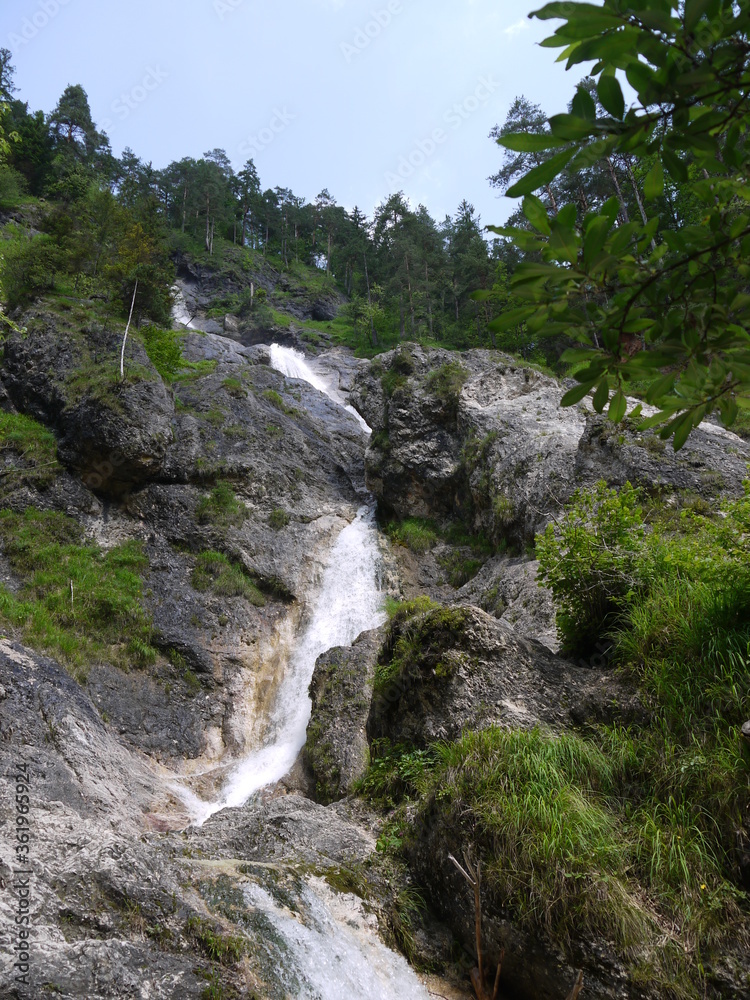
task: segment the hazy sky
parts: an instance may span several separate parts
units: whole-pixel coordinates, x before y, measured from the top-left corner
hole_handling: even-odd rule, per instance
[[[437,219],[454,212],[463,197],[473,203],[486,223],[503,221],[511,208],[486,182],[499,163],[501,150],[487,137],[492,125],[503,120],[514,97],[523,93],[551,114],[564,110],[578,79],[555,64],[556,52],[537,46],[553,27],[525,16],[542,1],[482,0],[1,0],[0,44],[13,52],[20,98],[50,113],[66,85],[80,82],[88,93],[94,118],[108,133],[118,156],[126,145],[156,167],[221,146],[237,169],[252,156],[264,187],[283,186],[311,201],[324,186],[347,209],[357,204],[368,213],[391,192],[402,188],[414,205],[422,201]]]

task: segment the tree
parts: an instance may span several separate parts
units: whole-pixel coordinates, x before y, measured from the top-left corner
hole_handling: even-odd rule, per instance
[[[640,426],[654,426],[679,449],[695,426],[717,409],[725,426],[732,426],[740,408],[750,409],[750,159],[746,153],[750,122],[750,7],[724,0],[643,0],[634,8],[628,0],[603,0],[603,4],[551,3],[531,16],[563,21],[544,46],[562,48],[568,68],[591,62],[600,112],[588,87],[579,87],[569,113],[549,118],[549,132],[502,134],[497,141],[511,152],[548,156],[508,188],[508,197],[524,197],[523,211],[534,232],[515,227],[493,229],[536,258],[522,262],[513,275],[512,288],[525,303],[496,320],[496,331],[524,322],[536,335],[568,333],[580,346],[562,357],[581,366],[575,375],[579,385],[562,398],[570,406],[595,389],[593,407],[618,422],[626,415],[628,386],[635,380],[647,386],[646,400],[659,411]],[[578,221],[576,204],[567,204],[554,215],[534,192],[544,192],[565,170],[574,175],[618,157],[642,174],[638,215],[623,222],[621,201],[616,195]],[[691,203],[697,223],[686,224],[664,209],[669,184],[678,186]],[[618,74],[626,79],[638,98],[628,109]]]
[[[13,95],[18,89],[13,82],[15,74],[15,68],[12,64],[12,53],[6,48],[0,48],[0,103],[5,102],[9,102],[13,99]]]

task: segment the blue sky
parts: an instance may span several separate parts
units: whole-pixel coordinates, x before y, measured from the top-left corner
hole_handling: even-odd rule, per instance
[[[281,185],[310,200],[324,187],[347,209],[357,204],[368,213],[392,191],[402,189],[414,204],[423,202],[437,219],[454,212],[463,197],[475,205],[485,223],[504,221],[512,206],[490,188],[486,178],[499,165],[500,151],[487,136],[492,125],[503,120],[514,97],[522,93],[552,114],[564,110],[578,79],[555,63],[556,52],[539,48],[538,42],[552,31],[551,22],[529,21],[525,14],[541,0],[521,4],[507,0],[4,0],[0,9],[0,44],[13,51],[19,95],[34,109],[52,110],[66,85],[80,82],[88,93],[94,118],[109,134],[116,154],[127,145],[158,168],[184,156],[199,157],[210,148],[223,147],[237,169],[252,155],[264,187]]]

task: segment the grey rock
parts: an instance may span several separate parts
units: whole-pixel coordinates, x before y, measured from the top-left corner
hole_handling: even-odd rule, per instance
[[[369,762],[369,749],[366,728],[370,708],[375,668],[384,633],[383,628],[361,634],[351,647],[331,649],[318,658],[310,688],[312,707],[307,732],[306,757],[315,778],[316,798],[323,803],[335,801],[350,794],[357,779],[363,776]]]
[[[644,712],[634,693],[605,671],[592,669],[586,664],[576,666],[558,657],[540,643],[519,637],[505,624],[472,606],[456,606],[420,614],[401,622],[394,620],[380,661],[387,666],[402,637],[412,652],[388,683],[375,690],[367,726],[369,740],[388,738],[391,742],[423,747],[435,742],[457,740],[465,729],[477,730],[493,725],[509,728],[531,728],[540,724],[556,729],[614,718],[641,718]]]
[[[351,400],[375,432],[366,456],[367,482],[385,510],[402,518],[420,516],[444,520],[456,519],[494,539],[504,539],[523,547],[549,522],[576,489],[603,479],[615,486],[628,480],[650,492],[691,490],[710,500],[722,495],[741,495],[750,444],[710,422],[696,430],[685,449],[676,455],[650,432],[639,432],[632,422],[616,426],[592,413],[589,401],[567,409],[560,406],[563,389],[556,381],[496,352],[471,350],[460,355],[406,344],[398,351],[382,355],[373,365],[356,373]],[[446,365],[458,364],[464,369],[465,383],[447,405],[433,381]],[[390,379],[391,395],[383,391]]]

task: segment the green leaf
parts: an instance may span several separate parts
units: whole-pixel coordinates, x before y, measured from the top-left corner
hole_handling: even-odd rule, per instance
[[[627,400],[621,388],[612,399],[608,411],[608,415],[611,420],[616,423],[620,422],[624,418],[627,408]]]
[[[506,192],[507,196],[513,198],[523,197],[550,183],[566,166],[574,154],[575,150],[571,149],[555,155],[545,162],[534,168]]]
[[[686,165],[676,153],[665,147],[662,151],[662,161],[668,172],[672,178],[680,183],[687,183],[689,179],[689,173]]]
[[[516,152],[542,152],[565,145],[564,141],[558,139],[550,134],[520,133],[515,133],[496,139],[499,145]]]
[[[609,386],[605,378],[599,385],[593,398],[593,405],[596,412],[601,414],[609,399]]]
[[[652,167],[647,176],[644,183],[644,196],[647,201],[651,201],[661,196],[664,191],[664,172],[661,160],[657,160]]]
[[[488,324],[488,328],[493,332],[503,332],[513,328],[524,322],[535,313],[535,306],[525,306],[509,310],[503,313]]]
[[[597,117],[596,112],[596,105],[591,95],[585,87],[579,85],[572,103],[572,111],[574,115],[589,122],[595,122]]]
[[[540,199],[534,195],[527,195],[524,199],[522,208],[525,216],[535,229],[547,235],[551,233],[551,227],[546,208]]]
[[[574,387],[564,394],[561,401],[561,405],[565,407],[573,405],[581,401],[593,388],[594,382],[588,382]]]
[[[659,379],[648,388],[646,396],[647,402],[652,405],[658,405],[661,399],[672,392],[677,377],[673,374],[669,374]]]
[[[605,110],[616,119],[620,120],[624,117],[625,109],[625,102],[620,84],[616,77],[611,75],[602,75],[599,80],[597,87],[598,96],[601,103]]]
[[[692,413],[686,413],[674,426],[674,432],[673,447],[675,452],[679,451],[685,444],[693,428],[695,421],[695,415]]]
[[[592,122],[578,116],[571,114],[560,114],[550,117],[549,122],[550,128],[554,136],[562,140],[578,141],[591,135],[594,130]]]
[[[684,22],[686,32],[692,32],[701,18],[715,0],[686,0],[685,7]]]
[[[610,219],[604,216],[598,216],[593,219],[587,228],[585,233],[583,245],[583,259],[586,267],[590,267],[598,257],[605,243],[610,230],[612,226]]]

